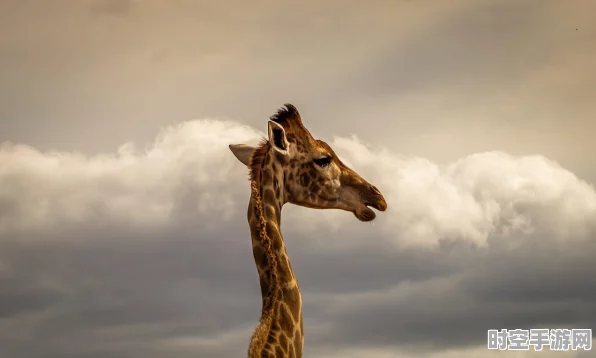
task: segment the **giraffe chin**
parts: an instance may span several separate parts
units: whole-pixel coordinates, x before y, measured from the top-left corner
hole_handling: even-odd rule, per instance
[[[375,219],[376,215],[374,211],[368,207],[366,206],[362,206],[354,211],[354,214],[358,220],[365,222],[371,221]]]

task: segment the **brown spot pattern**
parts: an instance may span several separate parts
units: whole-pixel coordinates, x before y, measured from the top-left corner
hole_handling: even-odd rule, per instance
[[[294,328],[294,320],[291,313],[289,309],[285,304],[281,303],[279,305],[279,315],[278,319],[283,332],[292,332]]]
[[[301,183],[304,187],[308,187],[310,184],[310,178],[308,174],[309,173],[302,173],[301,178],[300,176]]]
[[[296,322],[300,319],[301,307],[302,303],[301,302],[301,295],[298,286],[290,288],[283,288],[283,294],[284,300],[287,305],[291,311],[293,317]]]
[[[296,355],[299,357],[303,356],[302,355],[302,336],[301,332],[297,331],[294,338],[294,346],[296,351]]]

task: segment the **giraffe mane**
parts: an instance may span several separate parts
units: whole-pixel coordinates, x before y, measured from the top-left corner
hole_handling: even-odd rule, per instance
[[[269,150],[270,146],[268,139],[263,138],[252,154],[249,165],[249,179],[251,182],[258,182],[259,178],[262,167],[263,161]]]
[[[280,289],[277,257],[274,253],[272,246],[272,240],[267,233],[266,227],[267,223],[263,210],[263,206],[258,184],[263,161],[269,150],[269,142],[264,138],[253,154],[250,161],[250,174],[251,190],[259,223],[257,230],[263,244],[266,257],[267,271],[271,276],[269,288],[264,300],[259,324],[253,334],[249,350],[249,354],[254,351],[260,352],[265,344],[265,339],[270,333],[273,317],[275,304],[279,299]]]

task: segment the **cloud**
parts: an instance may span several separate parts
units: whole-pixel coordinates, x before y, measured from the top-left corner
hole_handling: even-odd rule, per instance
[[[113,357],[202,356],[223,357],[243,355],[261,307],[245,214],[249,195],[247,172],[228,150],[228,143],[257,143],[263,132],[234,122],[213,119],[189,121],[161,130],[154,141],[141,148],[127,142],[114,153],[91,156],[67,152],[42,152],[28,145],[4,143],[0,149],[0,353],[4,357]],[[303,288],[307,354],[324,357],[369,354],[410,357],[427,356],[445,357],[485,343],[486,328],[527,328],[536,326],[595,327],[596,308],[590,296],[596,287],[590,278],[595,274],[596,192],[592,186],[543,156],[515,156],[500,152],[477,153],[442,166],[423,158],[402,156],[351,137],[329,141],[344,161],[381,189],[390,206],[373,224],[362,224],[346,212],[313,210],[289,206],[284,209],[283,230],[295,271]]]
[[[91,13],[96,14],[121,15],[125,16],[130,14],[131,8],[133,5],[133,0],[99,0],[91,3],[90,8]]]
[[[346,161],[366,174],[371,182],[378,183],[391,205],[389,214],[380,217],[382,229],[394,234],[387,236],[398,245],[417,245],[436,246],[446,240],[464,240],[483,247],[491,240],[519,240],[536,235],[556,234],[551,239],[560,240],[585,240],[595,231],[596,193],[591,185],[579,179],[556,163],[541,156],[527,156],[515,157],[502,152],[488,152],[471,155],[446,165],[440,166],[424,158],[402,158],[386,150],[378,151],[369,148],[354,138],[335,138],[333,145],[344,157]]]
[[[229,123],[213,121],[199,121],[168,128],[161,132],[150,147],[141,152],[131,143],[123,144],[115,154],[86,157],[80,154],[54,152],[42,153],[28,146],[5,144],[0,152],[0,162],[3,166],[1,207],[4,213],[1,228],[5,230],[43,228],[56,222],[63,224],[87,221],[97,216],[109,216],[104,220],[120,220],[137,225],[162,225],[167,223],[187,205],[193,205],[183,200],[186,195],[193,191],[198,196],[188,200],[195,200],[198,212],[205,217],[228,217],[234,209],[230,182],[239,182],[229,175],[233,165],[228,153],[222,150],[225,142],[247,140],[259,138],[259,134],[249,128]]]

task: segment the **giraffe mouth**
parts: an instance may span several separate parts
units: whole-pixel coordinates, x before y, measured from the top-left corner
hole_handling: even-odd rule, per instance
[[[384,199],[376,202],[367,202],[364,204],[365,206],[370,208],[371,207],[377,210],[382,212],[386,210],[387,209],[387,205]]]
[[[371,208],[375,209],[382,212],[387,209],[387,204],[384,198],[380,197],[375,199],[377,200],[366,201],[359,207],[354,211],[354,216],[361,221],[366,222],[374,220],[376,218],[376,214]]]

